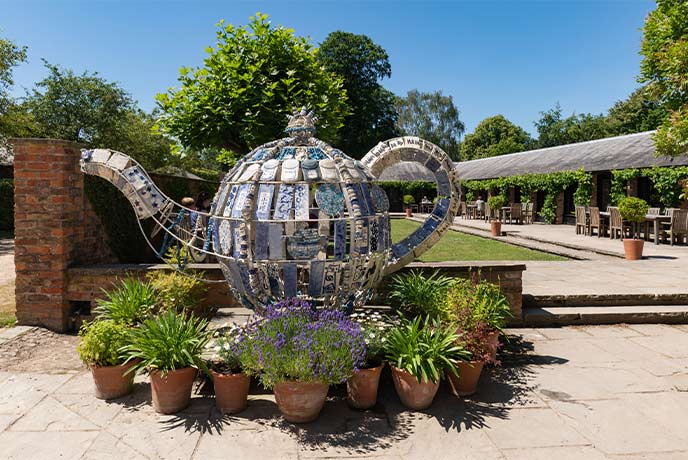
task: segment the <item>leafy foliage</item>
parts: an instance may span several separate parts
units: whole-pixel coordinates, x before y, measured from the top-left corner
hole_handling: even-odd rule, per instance
[[[636,90],[626,99],[622,101],[617,101],[609,110],[607,118],[608,129],[615,135],[622,135],[643,132],[657,129],[662,123],[667,114],[666,109],[659,100],[651,95],[648,87],[644,86]]]
[[[319,117],[318,129],[320,138],[333,142],[347,112],[346,95],[341,78],[325,70],[316,59],[316,52],[306,38],[296,37],[293,30],[282,27],[272,27],[265,14],[256,13],[247,26],[236,27],[221,21],[218,25],[216,46],[205,48],[208,54],[203,67],[194,69],[185,67],[180,70],[180,88],[156,96],[163,113],[160,118],[161,127],[185,146],[200,149],[207,147],[223,148],[244,155],[253,147],[273,139],[286,125],[286,117],[297,106],[309,106]]]
[[[243,365],[238,348],[238,342],[242,336],[244,326],[240,326],[234,323],[232,323],[214,334],[215,340],[215,345],[214,350],[218,359],[212,361],[212,365],[215,370],[226,373],[238,373],[242,371]]]
[[[456,280],[447,294],[447,311],[449,311],[449,318],[465,330],[471,329],[475,323],[483,323],[493,329],[500,330],[506,326],[507,322],[512,315],[507,298],[502,294],[498,286],[484,280],[474,283],[469,280]]]
[[[140,323],[154,312],[157,299],[157,294],[150,283],[143,282],[134,278],[126,278],[116,285],[110,290],[103,290],[106,298],[97,300],[97,306],[94,311],[99,320],[110,320],[128,326],[133,326]]]
[[[499,195],[495,195],[488,198],[487,202],[490,208],[494,210],[498,210],[502,208],[505,204],[505,198],[501,194]]]
[[[543,208],[538,210],[539,215],[549,224],[555,221],[556,196],[571,185],[578,184],[578,191],[573,195],[577,205],[586,205],[590,204],[592,185],[592,175],[582,169],[576,171],[564,171],[547,174],[530,174],[518,176],[513,176],[482,180],[463,181],[461,186],[474,194],[478,192],[489,191],[496,191],[502,194],[511,187],[520,187],[522,197],[527,197],[533,192],[538,191],[546,193]]]
[[[381,364],[384,357],[384,350],[387,334],[390,328],[399,324],[399,318],[386,315],[382,315],[378,312],[366,313],[368,312],[361,312],[359,313],[353,313],[349,316],[351,320],[359,324],[366,344],[366,350],[365,367],[375,367]]]
[[[644,222],[649,208],[649,206],[646,201],[636,197],[626,197],[619,202],[619,211],[623,219],[630,221],[633,225],[634,238],[638,238],[638,227],[640,223]]]
[[[338,147],[351,156],[359,159],[372,147],[382,140],[395,137],[398,133],[395,125],[398,117],[395,105],[395,96],[380,85],[379,80],[391,77],[391,69],[387,52],[367,36],[340,31],[336,31],[329,34],[321,44],[317,54],[318,61],[328,70],[341,77],[348,97],[348,104],[351,113],[345,118],[339,133]]]
[[[444,299],[453,282],[453,278],[443,275],[437,270],[429,276],[425,276],[421,270],[412,270],[408,273],[394,275],[391,280],[389,294],[389,299],[393,301],[399,310],[408,316],[427,315],[434,317],[444,317],[445,313],[443,309],[445,304]]]
[[[658,167],[656,166],[651,168],[615,170],[612,171],[611,194],[612,203],[618,204],[626,195],[626,187],[629,181],[642,177],[647,177],[652,181],[659,201],[665,208],[674,207],[678,205],[681,193],[682,182],[688,179],[688,167],[684,166],[664,167]]]
[[[127,345],[129,340],[128,327],[123,323],[111,320],[103,320],[83,324],[79,332],[81,340],[77,348],[80,358],[85,365],[90,366],[113,366],[122,364],[126,359],[122,353],[121,349]]]
[[[271,388],[277,383],[289,381],[312,382],[316,381],[328,384],[342,383],[353,374],[354,370],[363,364],[365,359],[365,343],[359,325],[346,317],[341,311],[329,310],[317,310],[307,302],[295,298],[291,298],[266,307],[260,316],[254,317],[247,326],[243,335],[237,342],[237,350],[246,373],[258,377],[265,388]]]
[[[411,205],[416,203],[416,201],[413,195],[408,194],[403,196],[403,201],[404,205]]]
[[[198,317],[208,317],[210,312],[202,305],[208,288],[204,282],[194,277],[174,271],[166,270],[159,270],[149,273],[147,276],[156,295],[157,299],[157,304],[162,311],[168,310],[188,314],[192,314]]]
[[[648,83],[648,89],[655,98],[666,107],[668,113],[654,138],[658,155],[676,156],[688,153],[688,20],[688,4],[683,0],[657,0],[657,9],[649,14],[645,22],[643,39],[640,52],[643,56],[640,81]]]
[[[459,118],[459,111],[454,104],[452,96],[444,96],[441,91],[428,93],[410,90],[405,97],[397,99],[397,109],[399,116],[397,123],[399,132],[404,135],[418,136],[439,146],[454,160],[459,160],[459,140],[465,129],[464,124]]]
[[[541,113],[541,118],[534,123],[539,134],[538,141],[538,148],[543,148],[574,143],[598,139],[608,137],[614,135],[608,127],[606,117],[602,115],[582,114],[574,114],[566,118],[562,118],[562,110],[558,102],[554,108]]]
[[[485,119],[478,124],[473,133],[467,134],[461,144],[460,151],[460,156],[462,161],[495,156],[528,150],[534,143],[529,134],[520,127],[511,122],[502,115],[497,115]]]
[[[8,94],[8,90],[13,84],[13,68],[26,60],[26,46],[19,46],[13,42],[7,39],[0,38],[0,117],[3,116],[10,102],[10,98]]]
[[[428,316],[424,321],[421,317],[417,317],[411,321],[403,321],[401,325],[390,330],[387,337],[386,346],[386,357],[391,364],[398,368],[410,373],[420,382],[427,381],[438,382],[448,372],[457,374],[456,366],[459,361],[467,359],[470,355],[457,342],[459,338],[453,325],[443,325],[437,320],[430,320]]]
[[[188,318],[184,315],[171,310],[162,313],[155,317],[147,319],[138,327],[131,330],[129,343],[121,349],[128,356],[128,360],[137,359],[141,360],[134,367],[137,373],[146,370],[156,370],[165,374],[171,371],[187,367],[195,367],[207,372],[207,367],[201,356],[210,338],[210,334],[207,329],[208,324],[206,320],[198,319],[192,316]]]

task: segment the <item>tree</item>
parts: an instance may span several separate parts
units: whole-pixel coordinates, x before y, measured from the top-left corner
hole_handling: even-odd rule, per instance
[[[116,83],[106,81],[96,73],[85,72],[79,75],[70,70],[44,62],[50,74],[38,84],[20,108],[26,109],[24,128],[33,131],[35,135],[64,139],[83,143],[90,146],[109,148],[122,151],[132,156],[148,168],[155,168],[173,161],[170,150],[171,141],[154,130],[155,118],[139,110],[129,94]]]
[[[566,118],[562,118],[562,111],[560,105],[557,103],[554,108],[544,112],[540,112],[542,118],[534,123],[539,134],[537,145],[539,148],[543,148],[580,142],[603,138],[611,135],[606,119],[603,115],[583,114],[578,115],[574,114]]]
[[[520,127],[511,122],[502,115],[498,115],[484,119],[478,124],[473,133],[466,135],[460,147],[461,160],[468,160],[495,156],[523,151],[528,149],[533,145],[533,141],[528,133]]]
[[[397,110],[399,114],[397,126],[402,135],[410,135],[422,137],[439,146],[454,160],[459,160],[459,140],[464,131],[464,124],[459,118],[459,112],[454,104],[451,96],[444,96],[441,91],[430,93],[420,92],[416,90],[410,90],[405,98],[397,98]]]
[[[26,47],[20,47],[13,42],[7,39],[0,38],[0,161],[4,161],[11,157],[11,147],[6,141],[6,137],[15,136],[17,130],[15,127],[16,121],[15,116],[10,116],[9,112],[14,110],[14,104],[9,94],[9,90],[13,84],[13,68],[26,60]]]
[[[271,27],[266,15],[256,13],[248,26],[237,27],[219,22],[216,47],[207,47],[208,56],[204,61],[204,67],[195,69],[185,67],[180,70],[180,88],[156,95],[162,114],[159,121],[163,129],[181,142],[184,146],[200,150],[206,147],[226,148],[241,155],[260,144],[276,138],[286,125],[288,115],[296,108],[306,106],[315,111],[319,118],[318,137],[330,142],[336,140],[336,134],[347,114],[346,95],[341,78],[325,70],[316,59],[316,53],[311,44],[304,38],[294,36],[294,31],[283,27]]]
[[[626,99],[622,101],[617,101],[610,109],[607,118],[608,129],[615,135],[629,134],[643,132],[657,129],[662,123],[666,115],[666,109],[659,101],[653,98],[646,87],[641,87],[636,90]]]
[[[648,82],[648,89],[667,109],[668,113],[655,136],[656,149],[657,155],[676,156],[688,153],[688,19],[688,3],[684,0],[657,0],[657,9],[650,13],[645,21],[643,38],[640,52],[642,56],[640,82]]]
[[[378,142],[398,135],[396,128],[397,115],[393,93],[383,88],[378,81],[391,76],[391,69],[387,52],[365,35],[358,35],[341,31],[337,31],[329,34],[321,44],[317,54],[318,59],[326,69],[342,77],[343,86],[347,93],[350,113],[345,119],[339,133],[338,146],[348,154],[360,159],[366,152]]]

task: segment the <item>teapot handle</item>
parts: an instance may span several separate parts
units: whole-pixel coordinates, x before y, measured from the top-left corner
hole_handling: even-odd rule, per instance
[[[433,210],[419,228],[403,240],[392,245],[391,252],[383,271],[383,275],[387,275],[396,271],[414,260],[432,247],[450,227],[459,209],[460,201],[460,191],[458,175],[449,157],[442,149],[430,142],[413,136],[405,136],[391,139],[380,143],[368,152],[361,161],[367,166],[375,177],[379,177],[383,170],[396,163],[403,161],[410,161],[420,163],[431,171],[435,177],[437,186],[438,198]]]

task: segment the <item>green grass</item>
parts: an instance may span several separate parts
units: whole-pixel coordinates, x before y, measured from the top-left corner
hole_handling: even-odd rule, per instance
[[[492,240],[450,230],[428,251],[421,256],[419,260],[426,262],[455,261],[478,261],[482,260],[501,261],[557,261],[568,260],[559,256],[516,246]],[[404,219],[391,219],[392,238],[394,242],[400,241],[421,225],[417,222]]]

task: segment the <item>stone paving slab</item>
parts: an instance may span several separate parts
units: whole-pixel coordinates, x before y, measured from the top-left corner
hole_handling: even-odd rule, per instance
[[[507,330],[511,338],[500,353],[504,366],[489,369],[482,375],[478,393],[470,398],[455,398],[442,386],[431,409],[419,412],[404,409],[394,391],[388,369],[383,375],[378,405],[368,412],[350,410],[343,401],[343,391],[334,387],[318,422],[296,426],[283,421],[270,392],[252,391],[246,412],[224,417],[216,411],[211,390],[198,382],[189,409],[172,416],[157,415],[151,408],[148,378],[138,376],[133,394],[110,402],[95,399],[90,373],[83,369],[65,370],[63,365],[40,360],[43,372],[26,371],[0,360],[0,459],[73,459],[104,460],[265,458],[306,459],[333,458],[501,460],[581,460],[635,459],[662,460],[688,459],[688,356],[688,327],[669,325],[620,325],[547,329],[528,328]],[[32,343],[40,331],[29,331],[10,340]]]

